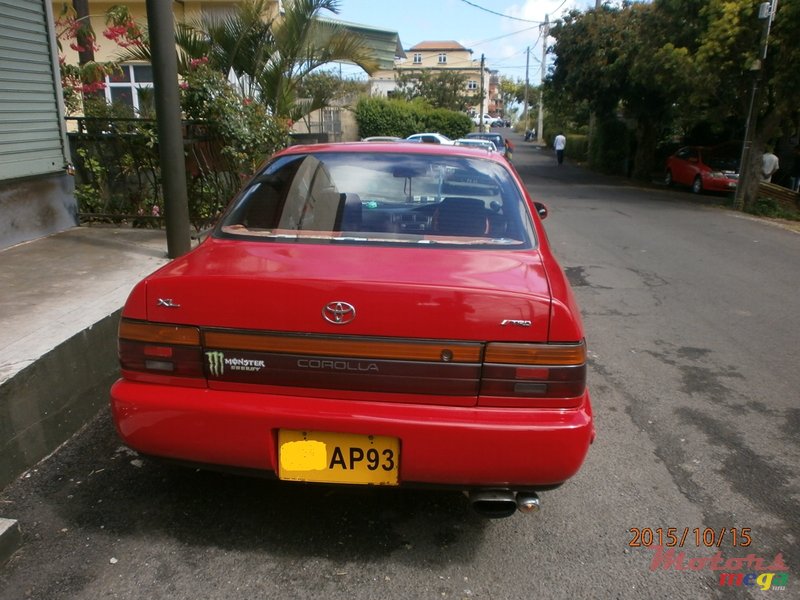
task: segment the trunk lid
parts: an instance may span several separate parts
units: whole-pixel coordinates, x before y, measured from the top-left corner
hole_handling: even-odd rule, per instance
[[[377,247],[330,244],[286,244],[219,240],[211,238],[194,251],[162,268],[146,280],[147,317],[150,321],[240,330],[424,339],[547,342],[551,302],[548,282],[539,251],[433,248]],[[348,324],[333,324],[322,316],[326,305],[338,302],[349,303],[355,310],[355,317]]]

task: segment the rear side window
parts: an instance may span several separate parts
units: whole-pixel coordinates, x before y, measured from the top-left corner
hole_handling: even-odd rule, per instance
[[[292,155],[277,158],[243,190],[223,217],[215,232],[219,237],[245,237],[267,241],[316,243],[446,245],[529,248],[535,244],[534,233],[524,197],[508,170],[496,162],[478,158],[412,154],[360,153],[345,152]]]

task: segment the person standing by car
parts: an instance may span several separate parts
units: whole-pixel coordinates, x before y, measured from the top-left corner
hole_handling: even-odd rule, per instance
[[[772,151],[772,149],[768,147],[762,157],[762,181],[769,182],[771,181],[772,177],[779,168],[779,159]]]
[[[563,134],[559,133],[554,140],[553,146],[556,152],[557,164],[560,166],[563,162],[564,154],[566,143],[566,139]]]

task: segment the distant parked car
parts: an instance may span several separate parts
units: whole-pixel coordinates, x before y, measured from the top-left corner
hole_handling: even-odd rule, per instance
[[[391,142],[402,141],[402,138],[393,136],[371,136],[362,139],[362,141],[371,142]]]
[[[491,151],[495,152],[499,150],[492,141],[488,140],[473,138],[461,138],[454,141],[455,146],[466,146],[482,148]]]
[[[409,136],[406,140],[411,141],[415,141],[424,143],[428,143],[450,145],[454,144],[453,140],[439,133],[420,133]]]
[[[497,117],[493,117],[487,113],[483,115],[483,123],[492,126],[502,126],[504,122],[503,118]],[[472,122],[476,125],[480,125],[481,120],[480,115],[476,115],[472,117]]]
[[[481,139],[493,142],[500,152],[503,152],[505,157],[510,160],[512,155],[513,147],[504,136],[498,133],[490,132],[474,132],[466,135],[466,139]]]
[[[665,173],[665,184],[670,185],[676,184],[689,186],[693,193],[699,194],[705,191],[724,192],[735,190],[738,183],[738,176],[741,145],[737,141],[712,147],[686,146],[681,148],[667,159]]]

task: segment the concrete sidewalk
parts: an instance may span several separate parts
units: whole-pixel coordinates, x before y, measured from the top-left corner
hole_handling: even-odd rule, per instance
[[[108,388],[117,377],[116,332],[120,310],[133,286],[143,277],[168,261],[165,231],[103,227],[79,227],[0,251],[0,489],[59,447],[108,403]],[[20,537],[16,522],[0,511],[0,565],[15,551]]]
[[[0,488],[4,486],[61,444],[107,401],[107,386],[117,374],[116,337],[117,315],[133,285],[145,275],[166,263],[166,233],[162,230],[127,229],[106,227],[79,227],[0,251]]]

